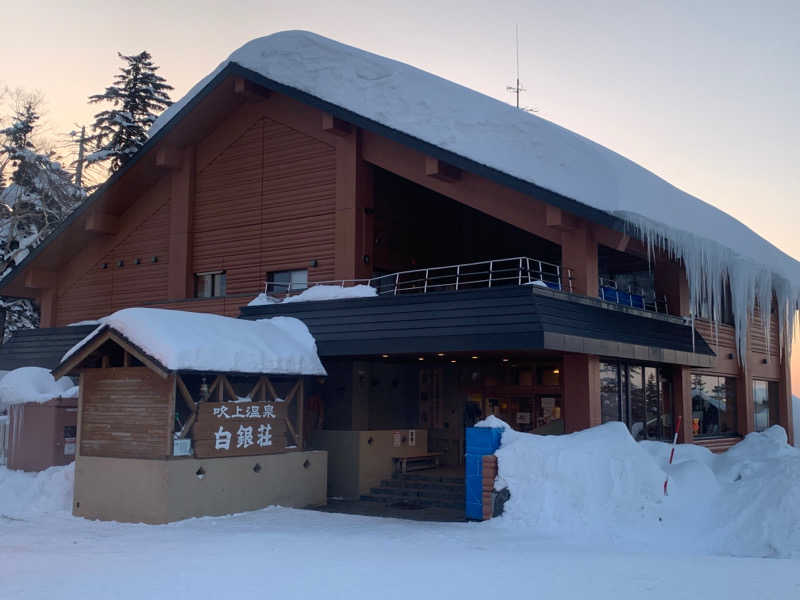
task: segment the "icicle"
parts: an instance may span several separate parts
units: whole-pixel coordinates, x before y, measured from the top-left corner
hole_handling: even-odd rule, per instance
[[[727,285],[730,291],[736,338],[736,347],[740,362],[747,356],[747,333],[758,306],[769,353],[771,342],[771,322],[774,298],[777,304],[778,336],[781,355],[787,360],[790,355],[800,301],[800,282],[789,281],[783,275],[738,254],[720,243],[680,230],[668,227],[632,213],[618,213],[634,231],[636,236],[647,244],[649,257],[656,249],[663,250],[671,260],[681,261],[684,266],[689,289],[689,307],[694,345],[694,320],[696,315],[711,315],[717,346],[719,342],[719,324]]]

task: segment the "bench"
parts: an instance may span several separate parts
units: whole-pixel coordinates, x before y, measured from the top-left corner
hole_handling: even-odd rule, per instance
[[[410,471],[414,471],[438,468],[441,453],[429,453],[420,455],[401,457],[392,457],[392,460],[395,473],[406,473]]]

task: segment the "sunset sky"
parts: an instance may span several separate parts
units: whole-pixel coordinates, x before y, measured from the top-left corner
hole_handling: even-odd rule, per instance
[[[415,65],[504,101],[514,101],[505,88],[514,81],[514,26],[520,26],[520,79],[527,90],[521,104],[536,108],[539,115],[588,137],[636,161],[677,186],[732,214],[793,257],[800,258],[800,237],[795,233],[798,219],[800,108],[800,2],[675,1],[525,1],[521,2],[453,1],[288,2],[254,1],[133,2],[76,0],[72,2],[5,3],[0,41],[0,85],[39,91],[45,96],[48,133],[56,138],[78,125],[91,123],[96,108],[85,103],[88,96],[102,91],[120,67],[116,51],[128,54],[147,49],[175,89],[175,100],[240,45],[253,38],[286,29],[305,29]],[[800,352],[794,352],[794,389],[800,392]]]

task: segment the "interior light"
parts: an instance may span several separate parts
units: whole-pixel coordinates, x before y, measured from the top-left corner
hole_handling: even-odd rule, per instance
[[[424,357],[419,357],[418,360],[420,361],[424,361]]]
[[[450,360],[451,363],[455,363],[458,362],[454,359]]]
[[[476,355],[475,355],[470,358],[474,359],[476,359],[480,358]]]
[[[441,352],[437,353],[438,358],[439,357],[441,357],[445,356],[445,354]]]
[[[382,354],[381,357],[383,358],[387,358],[390,356],[387,354]]]
[[[509,360],[508,358],[504,358],[503,357],[502,362],[506,363],[510,361]]]
[[[560,372],[560,370],[558,369],[554,369],[553,372],[553,374],[559,374]]]

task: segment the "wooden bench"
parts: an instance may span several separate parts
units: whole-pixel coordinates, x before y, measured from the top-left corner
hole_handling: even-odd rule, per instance
[[[394,471],[397,473],[406,473],[410,471],[414,471],[438,468],[441,453],[429,453],[420,455],[401,457],[392,457]]]
[[[724,452],[742,440],[742,438],[737,436],[738,437],[724,437],[700,439],[695,439],[693,444],[705,447],[711,451],[711,452],[716,454]]]

